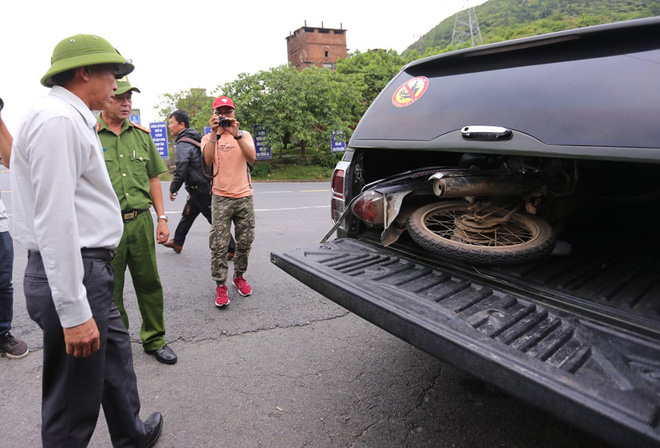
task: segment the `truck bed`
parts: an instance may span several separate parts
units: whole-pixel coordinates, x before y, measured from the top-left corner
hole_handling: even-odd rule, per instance
[[[338,239],[316,246],[271,254],[272,262],[307,285],[349,310],[408,342],[516,396],[614,443],[627,446],[660,446],[660,286],[657,257],[629,254],[633,262],[620,254],[573,254],[569,257],[553,257],[520,266],[492,267],[475,267],[438,261],[430,265],[429,257],[405,244],[384,248],[367,239]]]

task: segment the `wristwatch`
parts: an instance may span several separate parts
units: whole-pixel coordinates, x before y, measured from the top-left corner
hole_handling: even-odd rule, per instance
[[[167,222],[168,222],[168,217],[165,215],[159,215],[158,218],[158,220],[163,219]]]
[[[243,132],[244,131],[240,130],[239,129],[238,134],[235,138],[235,140],[238,140],[243,138]]]

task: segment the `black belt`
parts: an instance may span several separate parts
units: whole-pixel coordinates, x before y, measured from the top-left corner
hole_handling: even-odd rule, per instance
[[[83,258],[90,258],[97,259],[105,261],[112,261],[117,253],[114,250],[102,248],[82,248],[81,253]]]
[[[122,211],[122,217],[124,221],[127,221],[135,218],[140,214],[146,210],[130,210],[128,211]]]
[[[114,250],[102,248],[81,248],[81,254],[83,258],[88,258],[97,259],[105,261],[112,261],[114,258],[116,253]],[[41,258],[40,252],[38,251],[28,250],[29,257],[34,256]]]

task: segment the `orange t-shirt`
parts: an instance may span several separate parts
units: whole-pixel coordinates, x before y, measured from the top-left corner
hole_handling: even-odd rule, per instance
[[[236,198],[248,197],[253,194],[250,175],[248,169],[246,159],[236,141],[229,133],[224,133],[217,139],[214,162],[214,174],[212,190],[213,194],[225,197]],[[249,132],[243,130],[243,138],[253,146],[253,139]],[[204,148],[209,139],[211,134],[206,134],[202,139],[201,148]]]

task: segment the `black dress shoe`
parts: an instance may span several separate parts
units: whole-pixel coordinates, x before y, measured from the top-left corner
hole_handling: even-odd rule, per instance
[[[173,350],[166,345],[155,350],[149,351],[145,350],[147,354],[153,355],[156,359],[158,361],[165,364],[173,364],[177,362],[177,357]]]
[[[154,446],[160,435],[162,430],[163,424],[163,419],[162,414],[158,412],[154,412],[144,421],[144,425],[146,430],[146,440],[145,447],[150,448]]]

